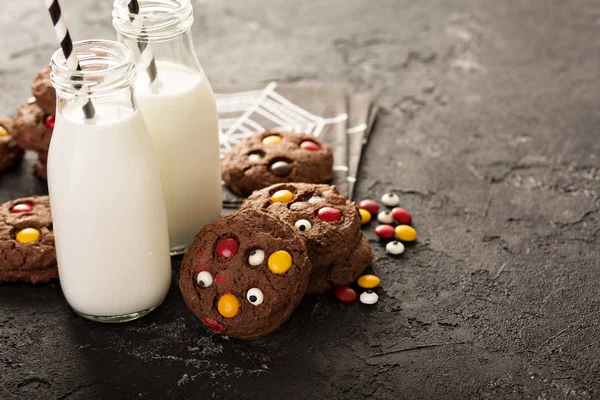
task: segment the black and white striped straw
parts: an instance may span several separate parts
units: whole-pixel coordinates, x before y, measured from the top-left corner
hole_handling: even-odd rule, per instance
[[[54,27],[55,32],[60,43],[62,49],[69,69],[75,71],[81,71],[81,67],[76,55],[73,51],[73,44],[66,24],[61,12],[60,6],[57,0],[46,0],[48,8]],[[95,109],[90,99],[86,103],[83,107],[83,111],[86,119],[92,119],[95,115]],[[73,85],[78,91],[83,86],[80,84]],[[82,80],[82,77],[74,77],[74,79]]]
[[[147,72],[151,83],[155,81],[157,77],[157,69],[154,56],[147,42],[138,41],[137,43],[140,53],[140,57],[142,65],[145,66]],[[137,18],[130,16],[130,20],[134,26],[140,27],[140,38],[144,38],[146,37],[141,18]],[[139,4],[137,0],[129,0],[128,7],[130,14],[137,15],[139,14]]]

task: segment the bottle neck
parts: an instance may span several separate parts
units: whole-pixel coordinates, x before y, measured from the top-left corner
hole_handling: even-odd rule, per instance
[[[117,42],[105,40],[90,40],[73,43],[73,50],[79,61],[81,71],[74,71],[69,68],[61,50],[56,51],[51,60],[51,80],[57,94],[57,112],[65,115],[70,119],[80,120],[84,115],[83,111],[85,105],[91,103],[96,111],[93,119],[86,117],[86,122],[95,123],[100,123],[111,114],[122,116],[130,114],[136,109],[136,105],[132,88],[136,78],[136,70],[131,51],[125,46]]]

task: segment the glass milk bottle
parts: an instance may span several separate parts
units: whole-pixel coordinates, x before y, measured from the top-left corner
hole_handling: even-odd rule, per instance
[[[113,12],[113,24],[118,33],[119,40],[133,51],[138,67],[138,77],[135,85],[137,100],[158,152],[161,166],[167,208],[171,255],[184,253],[195,236],[204,225],[218,218],[221,213],[221,182],[218,127],[218,118],[214,94],[194,51],[190,29],[193,23],[193,11],[189,0],[138,0],[139,10],[135,15],[129,12],[128,5],[131,0],[115,0]]]
[[[171,277],[167,220],[158,158],[143,118],[134,100],[133,84],[137,75],[132,54],[127,47],[116,42],[99,40],[74,43],[74,52],[79,58],[82,71],[74,72],[68,69],[62,50],[55,52],[51,61],[51,79],[57,93],[57,109],[55,126],[48,155],[48,180],[61,288],[70,306],[83,317],[102,322],[123,322],[141,317],[160,305],[169,290]],[[82,108],[89,100],[95,107],[95,116],[89,120],[85,118]]]

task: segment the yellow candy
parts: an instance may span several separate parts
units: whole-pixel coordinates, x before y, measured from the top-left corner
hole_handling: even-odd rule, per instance
[[[233,318],[238,312],[240,304],[239,300],[233,294],[227,293],[222,296],[219,300],[218,305],[218,310],[221,315],[226,318]]]
[[[294,195],[291,191],[287,190],[280,190],[276,192],[271,196],[271,201],[275,203],[286,203],[294,199]]]
[[[369,289],[377,287],[380,283],[380,279],[377,276],[369,274],[367,274],[360,277],[357,282],[358,285],[363,288]]]
[[[395,229],[395,233],[399,240],[403,241],[404,242],[412,242],[416,240],[417,238],[417,234],[415,230],[415,229],[408,225],[398,225]]]
[[[269,257],[268,262],[269,269],[276,274],[282,274],[291,268],[292,264],[292,257],[288,252],[281,250],[275,252]]]
[[[370,212],[365,209],[359,209],[359,211],[361,218],[361,223],[364,224],[368,223],[371,219],[371,215]]]
[[[275,135],[271,135],[264,138],[263,137],[262,144],[267,145],[272,145],[280,143],[282,140],[283,139],[279,136]]]
[[[7,129],[1,126],[0,127],[0,137],[5,136],[9,135],[8,134],[8,133]]]
[[[17,233],[16,238],[17,241],[21,243],[30,243],[35,242],[39,239],[40,235],[40,233],[37,229],[31,228],[26,228]]]

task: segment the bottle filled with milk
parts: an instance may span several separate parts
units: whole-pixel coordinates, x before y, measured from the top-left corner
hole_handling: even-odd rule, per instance
[[[159,155],[167,209],[171,255],[184,253],[196,235],[203,226],[219,217],[221,213],[221,183],[218,120],[215,98],[211,87],[196,56],[190,31],[193,23],[193,10],[189,0],[139,0],[135,6],[128,0],[115,0],[113,7],[113,24],[118,34],[118,40],[129,47],[134,54],[138,70],[138,77],[135,85],[137,100]]]
[[[136,69],[131,50],[118,42],[97,40],[74,43],[74,52],[80,60],[81,72],[69,69],[61,49],[51,59],[51,79],[57,93],[56,121],[48,155],[48,181],[61,287],[68,302],[75,311],[86,318],[103,322],[123,322],[138,318],[150,312],[162,303],[170,287],[171,275],[167,218],[158,157],[143,118],[135,102],[133,87],[136,77]]]

